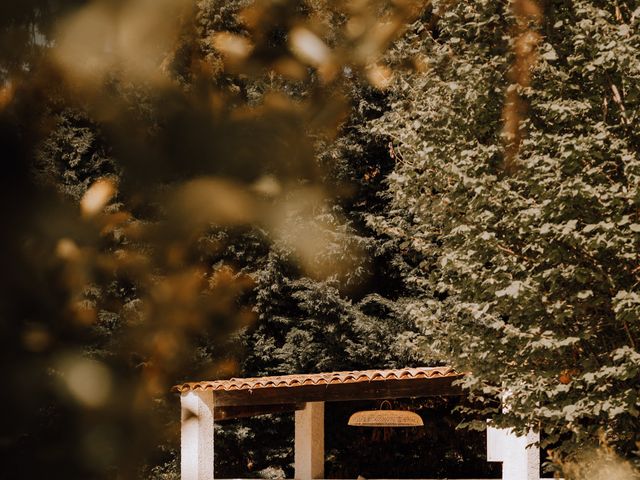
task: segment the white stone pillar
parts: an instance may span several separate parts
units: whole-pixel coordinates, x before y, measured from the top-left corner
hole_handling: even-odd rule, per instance
[[[214,480],[214,400],[212,391],[189,391],[181,395],[181,480]]]
[[[299,410],[295,412],[295,444],[294,448],[295,460],[295,480],[324,479],[324,402],[307,402],[303,410]]]
[[[528,447],[526,446],[539,442],[539,433],[530,432],[525,436],[516,436],[511,429],[500,429],[488,426],[487,431],[487,461],[494,462],[502,462],[503,466],[502,480],[539,480],[540,458],[539,448],[535,446]]]

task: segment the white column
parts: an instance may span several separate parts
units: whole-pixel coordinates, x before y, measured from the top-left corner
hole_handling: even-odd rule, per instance
[[[295,480],[303,480],[320,479],[324,478],[324,402],[310,402],[305,404],[305,408],[295,412],[295,444],[294,448],[295,460]]]
[[[181,395],[181,480],[213,480],[214,476],[214,400],[212,391],[189,391]]]
[[[488,426],[487,431],[487,461],[494,462],[503,462],[502,480],[539,480],[540,459],[539,448],[536,446],[526,447],[539,441],[539,433],[530,432],[525,436],[517,436],[509,429],[500,429]]]

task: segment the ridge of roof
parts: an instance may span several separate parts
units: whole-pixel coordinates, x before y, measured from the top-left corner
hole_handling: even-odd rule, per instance
[[[243,378],[235,378],[209,381],[189,382],[176,385],[172,387],[172,391],[182,393],[190,391],[203,390],[224,391],[249,390],[275,388],[292,388],[310,385],[321,385],[354,383],[363,382],[426,379],[458,376],[462,374],[450,367],[444,366],[440,367],[422,367],[391,369],[379,369],[356,371],[347,371],[306,374],[298,374]]]

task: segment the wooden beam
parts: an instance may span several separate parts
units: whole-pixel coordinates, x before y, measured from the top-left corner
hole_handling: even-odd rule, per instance
[[[259,405],[222,406],[216,405],[214,411],[214,418],[216,422],[240,418],[244,418],[249,417],[268,414],[292,412],[304,409],[304,403],[287,403],[283,404]]]
[[[251,390],[218,391],[214,392],[216,406],[267,405],[327,401],[372,400],[383,399],[462,395],[461,387],[452,385],[460,376],[449,376],[445,377],[409,379],[401,380],[374,380],[367,382],[360,382],[273,388],[258,388]]]

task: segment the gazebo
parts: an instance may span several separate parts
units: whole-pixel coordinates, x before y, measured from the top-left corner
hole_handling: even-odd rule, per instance
[[[181,395],[181,480],[214,480],[214,421],[274,413],[295,412],[295,478],[300,480],[323,479],[324,475],[324,403],[333,401],[370,400],[462,395],[462,391],[455,381],[461,378],[462,374],[449,367],[420,367],[414,368],[274,376],[184,383],[172,388]],[[503,462],[503,480],[539,480],[539,451],[537,447],[526,447],[539,439],[534,432],[524,437],[517,437],[509,431],[488,427],[487,432],[487,461]]]

